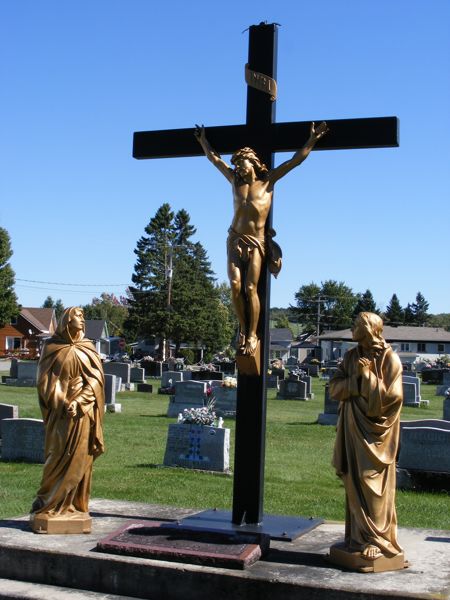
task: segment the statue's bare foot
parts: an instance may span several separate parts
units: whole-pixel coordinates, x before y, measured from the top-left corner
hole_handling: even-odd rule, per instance
[[[382,556],[380,549],[376,546],[369,544],[363,549],[361,553],[363,557],[370,560],[374,560]]]
[[[255,353],[257,347],[258,339],[256,336],[249,336],[246,341],[245,348],[245,354],[252,355]]]
[[[245,335],[241,332],[240,332],[238,337],[237,346],[237,350],[241,352],[243,352],[245,351],[246,341]]]

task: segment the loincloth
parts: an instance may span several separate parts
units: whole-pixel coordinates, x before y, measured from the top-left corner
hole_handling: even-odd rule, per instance
[[[279,245],[272,239],[276,234],[275,230],[269,229],[266,234],[264,239],[258,239],[257,237],[247,234],[238,233],[231,228],[228,231],[227,246],[228,260],[234,263],[249,262],[251,256],[254,251],[258,251],[263,260],[267,259],[269,271],[276,277],[281,270],[282,262],[282,251]]]

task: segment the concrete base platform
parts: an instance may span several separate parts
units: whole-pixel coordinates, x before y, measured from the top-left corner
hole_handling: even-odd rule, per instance
[[[450,531],[440,531],[400,528],[399,539],[410,565],[408,569],[379,573],[355,573],[331,565],[324,560],[331,546],[343,538],[344,528],[342,523],[325,523],[292,542],[272,541],[266,558],[257,562],[245,571],[108,554],[94,552],[97,542],[123,525],[139,519],[179,520],[198,511],[187,510],[144,504],[105,500],[91,500],[92,533],[85,535],[38,535],[31,532],[27,515],[20,518],[0,521],[0,577],[18,582],[32,582],[99,593],[155,600],[164,599],[202,600],[212,597],[216,600],[296,600],[393,599],[430,598],[450,599]],[[7,595],[3,579],[1,583],[0,598],[25,596]],[[48,593],[47,598],[56,599],[66,596]]]

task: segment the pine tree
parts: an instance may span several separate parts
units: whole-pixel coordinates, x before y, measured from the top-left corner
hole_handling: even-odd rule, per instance
[[[408,303],[404,311],[404,324],[407,325],[415,325],[416,323],[413,309],[412,304]]]
[[[51,296],[47,296],[47,297],[42,305],[43,308],[54,308],[55,312],[55,316],[58,321],[60,317],[63,313],[65,309],[61,299],[56,300],[56,303]]]
[[[403,324],[405,319],[405,312],[401,306],[398,297],[394,292],[386,309],[384,316],[385,322],[387,325],[398,326]]]
[[[421,292],[419,291],[416,296],[416,302],[412,304],[411,308],[413,315],[415,324],[421,326],[425,326],[425,325],[429,319],[428,308],[429,308],[429,304],[425,299]]]
[[[5,229],[0,227],[0,325],[1,327],[10,322],[11,318],[18,314],[19,308],[17,301],[17,297],[14,291],[15,275],[13,270],[8,262],[13,253],[11,247],[10,237],[8,233]]]
[[[375,301],[371,292],[368,288],[363,294],[358,294],[357,296],[358,300],[353,312],[353,318],[355,318],[359,313],[364,312],[369,312],[379,314]]]
[[[216,288],[214,275],[206,251],[199,242],[194,243],[191,238],[196,233],[196,229],[190,222],[190,216],[185,210],[181,210],[175,215],[168,204],[163,204],[145,229],[146,235],[139,239],[135,252],[137,259],[132,280],[134,285],[130,289],[129,316],[125,324],[127,334],[158,338],[160,340],[170,339],[175,343],[177,353],[182,342],[206,345],[209,352],[213,352],[231,336],[227,313],[220,301],[220,294]]]

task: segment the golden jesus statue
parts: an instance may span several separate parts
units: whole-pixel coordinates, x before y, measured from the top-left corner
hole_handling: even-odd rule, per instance
[[[322,122],[317,128],[311,123],[310,135],[304,146],[294,154],[291,159],[272,169],[266,167],[251,148],[244,148],[237,151],[232,155],[231,162],[235,168],[231,168],[209,144],[203,126],[197,126],[195,134],[206,156],[232,185],[234,206],[234,214],[227,242],[228,264],[228,273],[231,289],[233,306],[239,322],[240,328],[238,350],[241,354],[254,355],[258,343],[257,330],[260,312],[260,301],[257,288],[264,260],[268,260],[270,271],[276,275],[281,268],[281,249],[272,239],[274,230],[265,231],[266,220],[271,208],[274,184],[286,174],[305,160],[315,145],[328,131],[326,123]]]

